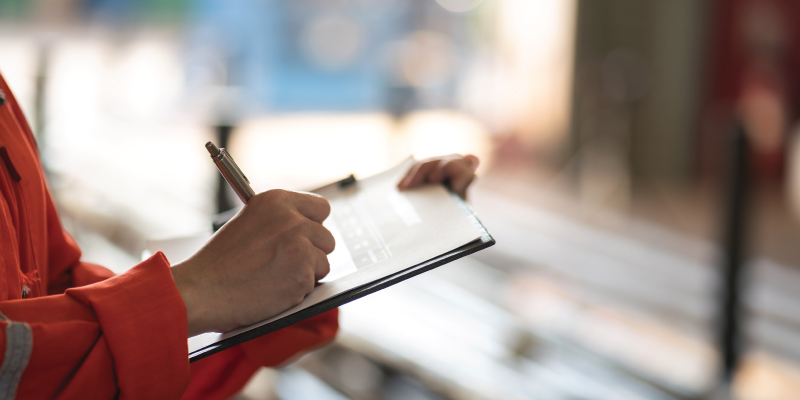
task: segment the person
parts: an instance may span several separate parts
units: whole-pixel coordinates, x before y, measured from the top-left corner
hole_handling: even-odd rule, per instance
[[[160,251],[117,277],[103,267],[82,261],[79,247],[63,228],[42,172],[35,140],[11,91],[0,74],[0,353],[0,399],[22,398],[141,399],[223,399],[234,395],[260,366],[277,366],[307,350],[332,341],[338,328],[338,310],[335,309],[189,364],[187,337],[208,331],[225,331],[266,319],[300,302],[329,270],[326,254],[334,250],[334,238],[321,224],[331,211],[327,200],[312,194],[273,190],[255,195],[238,214],[189,259],[172,265]],[[463,198],[479,164],[477,157],[455,155],[424,160],[414,165],[398,186],[404,190],[426,183],[448,181]]]

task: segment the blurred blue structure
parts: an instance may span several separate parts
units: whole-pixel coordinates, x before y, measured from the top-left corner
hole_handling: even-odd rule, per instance
[[[201,0],[192,3],[188,43],[189,59],[207,65],[220,64],[224,70],[222,82],[202,82],[208,76],[189,74],[190,85],[217,84],[244,88],[247,99],[256,101],[261,108],[277,112],[307,110],[346,111],[407,107],[407,103],[398,106],[393,96],[414,97],[407,83],[397,80],[391,69],[392,43],[406,38],[415,31],[438,29],[433,24],[456,29],[457,37],[451,37],[452,29],[443,33],[453,41],[465,41],[466,19],[462,14],[453,14],[443,9],[433,0],[391,0],[376,2],[354,1],[284,0]],[[452,88],[453,83],[451,78],[445,85]]]
[[[345,111],[387,109],[396,115],[418,107],[452,107],[459,70],[463,70],[473,47],[469,40],[468,21],[473,12],[457,13],[446,10],[435,0],[393,0],[373,1],[351,0],[169,0],[165,1],[105,0],[86,0],[81,7],[90,19],[124,27],[134,20],[146,20],[171,23],[186,23],[186,44],[189,87],[195,89],[211,86],[223,86],[244,89],[242,95],[258,109],[282,112],[305,110]],[[419,64],[420,68],[442,68],[432,58],[440,56],[447,61],[445,78],[433,83],[407,82],[397,68],[401,42],[412,42],[413,34],[432,31],[446,45],[406,54],[405,61]],[[433,92],[433,96],[420,93]]]

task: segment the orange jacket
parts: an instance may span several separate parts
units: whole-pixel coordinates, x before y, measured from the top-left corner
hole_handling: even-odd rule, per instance
[[[190,365],[188,359],[186,310],[169,270],[170,264],[163,254],[158,253],[119,276],[102,267],[80,261],[80,249],[62,227],[42,173],[34,139],[18,105],[1,75],[0,78],[0,243],[0,398],[46,399],[172,399],[185,398],[224,399],[236,393],[260,365],[273,366],[284,362],[300,351],[332,340],[338,328],[337,309],[211,356]]]

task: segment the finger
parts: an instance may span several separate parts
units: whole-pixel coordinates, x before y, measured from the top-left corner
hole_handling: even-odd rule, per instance
[[[301,214],[313,221],[321,223],[329,216],[331,209],[329,202],[323,197],[313,193],[286,191],[289,200]]]
[[[306,235],[314,246],[322,251],[326,254],[329,254],[335,250],[335,239],[331,232],[321,224],[316,222],[308,222],[306,230]]]
[[[466,189],[474,177],[474,173],[470,166],[468,161],[462,158],[448,161],[447,163],[443,165],[439,173],[441,178],[449,183],[450,186],[460,197],[465,198]]]
[[[431,172],[427,178],[427,182],[432,183],[440,183],[451,179],[463,173],[469,173],[469,167],[466,161],[458,155],[453,155],[441,160],[434,171]]]
[[[315,282],[320,280],[327,276],[330,271],[330,264],[326,255],[323,251],[318,249],[315,253],[316,257],[315,272]]]
[[[435,167],[428,173],[423,182],[434,183],[440,183],[445,181],[448,177],[444,170],[449,163],[460,162],[462,157],[457,154],[452,154],[444,156],[436,157],[427,160],[432,163],[436,163]]]
[[[466,155],[463,159],[469,163],[469,167],[474,173],[480,165],[480,161],[478,157],[474,155],[470,154]]]
[[[458,175],[450,179],[450,186],[461,198],[466,200],[466,191],[469,186],[476,176],[474,172],[470,170],[466,170],[467,172]]]
[[[429,176],[427,181],[431,183],[437,183],[447,181],[457,180],[462,175],[469,175],[474,174],[475,168],[477,168],[477,157],[472,156],[469,158],[458,155],[449,156],[440,162],[439,166]]]
[[[431,172],[426,177],[424,181],[428,183],[439,183],[443,182],[448,178],[446,170],[449,168],[452,168],[454,161],[447,159],[443,159],[438,161],[435,168],[431,170]]]
[[[412,188],[420,185],[425,182],[427,176],[436,166],[439,162],[439,160],[432,160],[430,161],[422,162],[417,164],[410,172],[408,176],[400,183],[402,184],[401,188]]]
[[[417,161],[407,172],[403,179],[399,182],[397,186],[402,189],[407,188],[409,183],[417,173],[422,164]]]

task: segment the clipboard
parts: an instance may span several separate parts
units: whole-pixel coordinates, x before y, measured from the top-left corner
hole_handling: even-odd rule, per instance
[[[267,334],[361,298],[428,271],[489,247],[495,244],[494,239],[476,216],[469,205],[449,188],[445,186],[450,197],[477,231],[480,237],[470,242],[421,262],[411,265],[397,272],[383,276],[338,294],[312,305],[264,324],[218,340],[194,350],[190,348],[189,361],[193,362],[260,336]],[[349,186],[357,184],[356,178],[353,175],[319,189],[335,187],[345,189]],[[219,229],[224,223],[235,215],[238,209],[218,215],[213,222],[215,230]]]

